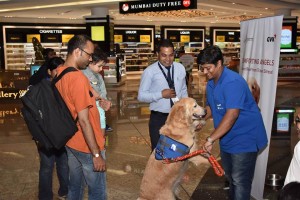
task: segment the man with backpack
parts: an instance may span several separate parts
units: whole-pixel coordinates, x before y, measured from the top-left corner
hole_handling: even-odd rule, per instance
[[[56,163],[56,168],[59,184],[60,186],[58,192],[58,199],[66,199],[68,191],[69,178],[68,177],[69,172],[67,155],[65,147],[58,149],[48,149],[36,138],[32,138],[35,140],[37,147],[40,159],[39,180],[39,192],[38,196],[39,200],[52,200],[53,198],[52,185],[54,164]],[[56,68],[64,63],[63,59],[59,57],[52,57],[53,54],[47,52],[47,56],[50,55],[52,56],[46,58],[46,63],[43,65],[45,69],[43,71],[45,73],[41,73],[42,71],[40,71],[39,75],[34,77],[31,82],[34,83],[33,85],[37,84],[44,79],[54,78],[55,74]],[[53,49],[48,52],[52,52]]]
[[[57,68],[58,75],[69,66],[79,70],[65,75],[55,85],[70,111],[74,119],[78,117],[78,130],[72,138],[67,142],[66,147],[68,155],[68,162],[70,173],[70,181],[68,195],[68,199],[83,199],[83,185],[87,184],[89,192],[89,199],[106,199],[106,172],[105,151],[104,147],[105,139],[104,134],[101,130],[99,113],[96,106],[95,98],[92,93],[92,89],[88,80],[80,70],[81,69],[85,69],[92,60],[92,55],[94,51],[94,45],[89,37],[84,35],[75,35],[68,43],[68,49],[67,58],[64,66]]]

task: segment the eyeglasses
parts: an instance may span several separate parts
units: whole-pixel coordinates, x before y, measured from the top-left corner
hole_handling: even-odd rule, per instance
[[[89,53],[84,50],[80,48],[79,49],[85,53],[90,57],[94,56],[92,55],[94,54]]]

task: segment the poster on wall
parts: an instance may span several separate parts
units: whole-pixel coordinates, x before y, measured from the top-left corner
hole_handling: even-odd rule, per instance
[[[241,30],[240,35],[241,39],[240,66],[240,74],[246,79],[252,90],[252,93],[261,111],[269,142],[271,137],[272,126],[277,84],[278,73],[280,52],[280,38],[275,35],[281,35],[283,16],[276,16],[274,17],[269,17],[241,22]],[[269,149],[269,144],[265,149],[260,152],[257,159],[251,194],[255,199],[262,200],[265,180]],[[286,119],[283,115],[279,125],[282,130],[286,130]]]
[[[114,35],[114,42],[117,43],[122,43],[123,41],[123,35]]]
[[[190,35],[180,35],[180,42],[186,43],[190,42]]]
[[[74,37],[74,34],[62,34],[62,43],[68,43],[71,38]]]
[[[150,35],[140,35],[140,42],[150,43],[151,41],[151,40],[150,37],[151,39]]]
[[[39,42],[41,42],[41,38],[40,34],[27,34],[26,37],[27,41],[26,39],[27,43],[32,43],[32,38],[34,38],[34,37],[38,39]]]
[[[225,42],[225,36],[217,36],[216,42]]]

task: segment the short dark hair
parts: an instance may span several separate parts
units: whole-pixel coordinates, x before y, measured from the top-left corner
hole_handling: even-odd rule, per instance
[[[54,49],[52,48],[47,48],[43,49],[42,53],[45,60],[48,60],[49,58],[48,59],[48,55],[50,52],[54,52]]]
[[[199,65],[208,64],[212,64],[217,65],[217,63],[220,59],[221,61],[221,65],[223,65],[223,55],[221,50],[218,46],[214,45],[215,46],[209,46],[204,49],[198,54],[197,58],[197,62]]]
[[[157,52],[160,52],[161,47],[168,47],[166,48],[170,47],[173,48],[174,51],[174,46],[172,42],[170,41],[172,40],[166,39],[162,39],[159,43],[157,50]]]
[[[300,200],[300,189],[299,191],[300,186],[300,182],[291,182],[287,184],[280,190],[278,197],[278,200]]]
[[[92,62],[94,63],[98,63],[100,61],[104,61],[106,64],[108,60],[107,58],[107,54],[101,49],[102,48],[96,47],[92,56]]]
[[[60,57],[55,57],[51,58],[48,62],[48,66],[47,64],[49,70],[51,71],[55,69],[60,65],[65,63],[65,61]]]
[[[74,50],[78,48],[83,49],[86,45],[88,41],[92,42],[92,40],[89,36],[85,35],[76,35],[70,39],[68,43],[68,51],[67,49],[68,54],[72,54]]]

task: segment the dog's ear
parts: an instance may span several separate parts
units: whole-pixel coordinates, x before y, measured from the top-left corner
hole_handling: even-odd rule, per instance
[[[181,124],[187,125],[187,115],[185,107],[185,105],[181,103],[177,103],[177,105],[174,105],[174,106],[169,115],[168,120],[169,124],[172,125],[174,125],[173,124],[177,126]]]

